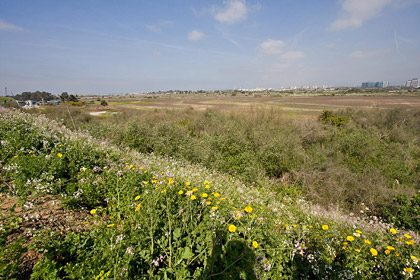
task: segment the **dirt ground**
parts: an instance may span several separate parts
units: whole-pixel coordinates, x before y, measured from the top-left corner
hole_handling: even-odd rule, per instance
[[[288,96],[284,97],[262,96],[228,96],[184,95],[172,95],[170,96],[160,96],[151,99],[133,98],[114,102],[110,101],[109,104],[117,110],[126,108],[146,110],[149,109],[160,109],[165,108],[172,109],[191,107],[198,110],[203,110],[213,108],[227,111],[232,110],[248,110],[259,107],[270,107],[282,110],[287,114],[312,116],[317,115],[323,110],[333,110],[349,108],[395,108],[399,107],[412,108],[420,108],[420,97],[414,96],[395,95],[383,96],[376,95],[368,96],[355,95],[347,96]]]
[[[41,230],[53,230],[60,234],[64,235],[69,231],[80,231],[86,228],[86,221],[87,213],[78,212],[67,210],[60,206],[59,200],[51,196],[45,196],[32,199],[30,197],[24,202],[19,202],[17,197],[8,195],[0,192],[0,224],[4,225],[8,223],[12,217],[16,217],[12,220],[18,221],[18,225],[13,229],[11,234],[7,238],[6,245],[16,241],[19,237],[23,237],[25,241],[23,245],[26,249],[24,254],[20,259],[19,267],[22,275],[30,275],[32,268],[42,257],[44,252],[35,251],[30,249],[31,239],[34,235]]]

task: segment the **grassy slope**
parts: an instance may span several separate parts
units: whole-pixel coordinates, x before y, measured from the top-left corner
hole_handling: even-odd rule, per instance
[[[201,279],[213,278],[252,279],[257,276],[267,279],[289,278],[334,279],[358,278],[367,279],[382,277],[389,279],[400,279],[411,274],[403,269],[412,267],[418,276],[418,265],[416,261],[419,251],[411,237],[390,233],[388,225],[361,221],[321,210],[309,213],[317,208],[294,196],[273,191],[274,186],[259,188],[248,186],[233,177],[217,173],[197,165],[190,165],[173,159],[141,154],[128,149],[122,150],[111,146],[106,142],[100,142],[84,134],[74,133],[43,117],[32,117],[26,114],[2,109],[0,126],[1,140],[1,164],[4,181],[3,192],[20,199],[19,205],[26,205],[33,210],[37,205],[28,203],[42,197],[54,197],[62,207],[86,215],[86,227],[59,231],[53,227],[39,228],[19,239],[10,239],[24,222],[18,214],[2,213],[1,240],[2,244],[0,274],[4,279],[19,275],[21,258],[26,251],[42,252],[32,272],[32,279],[64,278],[79,279],[86,277],[98,279],[117,278],[139,278]],[[385,246],[392,246],[395,250],[389,249]]]
[[[340,113],[346,121],[339,127],[329,122],[323,123],[315,119],[287,118],[282,112],[275,109],[256,108],[249,112],[224,113],[217,110],[198,111],[193,109],[179,110],[158,110],[151,112],[138,112],[127,110],[108,118],[91,117],[81,110],[73,110],[72,114],[77,127],[86,129],[98,138],[106,138],[114,143],[131,148],[144,153],[153,153],[180,158],[226,173],[238,176],[248,184],[267,185],[267,178],[279,181],[288,188],[297,187],[307,199],[325,206],[333,205],[354,213],[366,212],[366,206],[369,214],[384,217],[402,227],[420,230],[420,220],[414,210],[420,206],[414,197],[418,190],[420,164],[418,160],[420,154],[419,111],[415,109],[395,109],[347,110]],[[67,111],[60,113],[55,109],[45,111],[50,118],[69,120]]]

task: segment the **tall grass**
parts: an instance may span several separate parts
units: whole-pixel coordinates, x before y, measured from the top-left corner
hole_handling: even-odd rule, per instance
[[[216,110],[197,111],[192,108],[181,110],[125,111],[108,118],[92,118],[78,108],[74,113],[79,128],[88,130],[95,137],[109,139],[115,144],[129,147],[143,153],[153,153],[182,159],[205,166],[212,169],[238,176],[247,183],[261,186],[270,181],[279,189],[298,188],[306,198],[327,207],[339,207],[345,211],[360,214],[379,215],[389,219],[400,216],[395,198],[401,196],[410,200],[416,193],[420,179],[419,175],[420,109],[398,109],[344,110],[333,114],[340,122],[339,126],[332,122],[324,122],[314,119],[285,117],[280,110],[254,107],[248,112],[223,112]],[[46,114],[56,118],[67,119],[64,114],[58,115],[50,111]],[[412,222],[405,222],[400,225],[413,228]]]
[[[1,139],[0,160],[2,177],[9,183],[0,185],[1,197],[18,197],[23,208],[19,211],[5,211],[0,214],[0,279],[146,279],[388,279],[400,279],[418,277],[420,272],[418,240],[417,236],[383,224],[353,222],[325,217],[321,213],[313,214],[306,209],[317,209],[296,196],[271,191],[269,186],[257,188],[243,183],[234,177],[165,157],[143,154],[124,148],[119,148],[81,133],[69,131],[58,123],[42,117],[33,117],[21,112],[0,109],[0,133]],[[54,204],[72,209],[70,216],[77,212],[84,217],[83,227],[47,225],[38,216],[40,206],[35,198],[54,199]],[[30,268],[25,260],[38,251],[38,257]],[[24,276],[21,270],[27,265]]]

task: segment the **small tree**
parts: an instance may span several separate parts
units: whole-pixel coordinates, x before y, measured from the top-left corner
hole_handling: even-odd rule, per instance
[[[63,92],[60,96],[60,99],[64,102],[68,100],[69,98],[69,94],[67,92]]]
[[[108,106],[108,105],[107,101],[103,100],[101,100],[101,106]]]

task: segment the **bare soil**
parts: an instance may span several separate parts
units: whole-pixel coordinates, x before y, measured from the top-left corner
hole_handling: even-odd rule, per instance
[[[19,202],[17,197],[8,195],[0,192],[0,224],[7,225],[11,217],[18,218],[20,222],[16,228],[12,230],[12,234],[8,235],[6,245],[16,241],[19,237],[23,237],[25,241],[23,247],[27,248],[26,252],[21,257],[19,266],[23,274],[29,274],[33,267],[43,256],[43,252],[35,251],[30,249],[31,239],[34,233],[40,230],[53,230],[60,234],[64,235],[69,231],[80,231],[87,228],[86,218],[89,214],[85,213],[72,211],[60,207],[59,200],[52,196],[45,196],[33,199],[29,197],[24,204]]]
[[[283,97],[265,96],[233,96],[189,95],[173,95],[169,96],[159,96],[156,98],[144,100],[140,98],[134,98],[120,101],[113,105],[116,110],[125,108],[146,110],[149,109],[160,109],[164,108],[171,109],[179,109],[191,107],[198,110],[203,110],[213,108],[226,111],[235,110],[250,110],[256,107],[270,107],[277,108],[284,111],[285,113],[311,116],[318,115],[323,110],[332,110],[350,108],[418,108],[420,107],[420,97],[404,95],[380,95],[364,96],[360,95],[338,96],[287,96]]]

